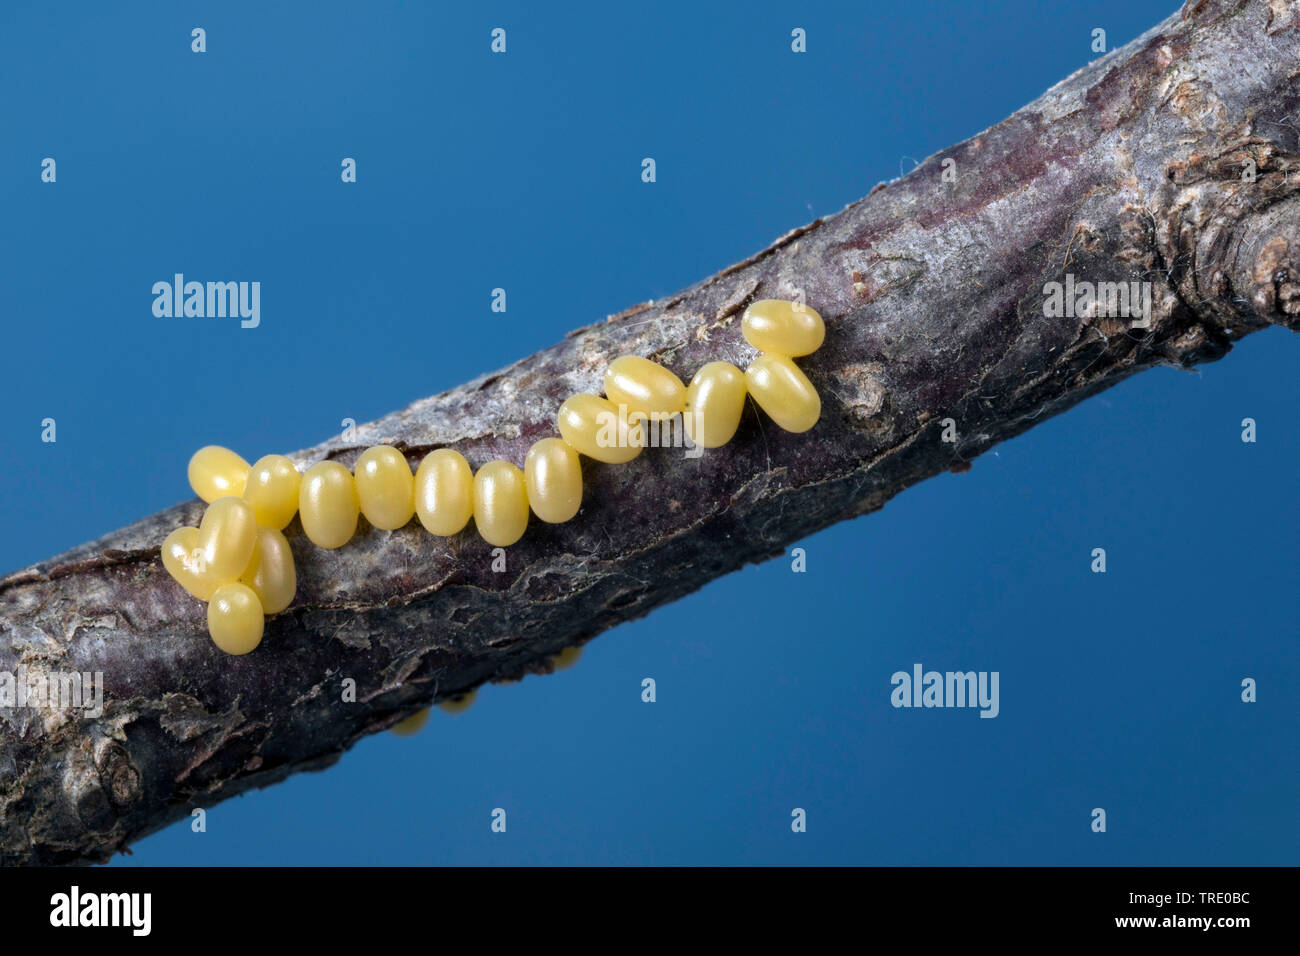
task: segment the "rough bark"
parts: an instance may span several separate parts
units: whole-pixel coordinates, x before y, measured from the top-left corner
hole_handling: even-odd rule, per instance
[[[103,671],[107,704],[101,718],[30,708],[0,710],[0,860],[6,863],[96,862],[197,807],[331,763],[350,745],[439,698],[549,668],[547,657],[835,522],[879,508],[897,492],[943,470],[962,470],[983,451],[1141,369],[1218,359],[1241,337],[1270,324],[1300,324],[1300,13],[1293,2],[1194,2],[1137,40],[1074,74],[1006,121],[940,154],[829,218],[792,231],[764,251],[667,299],[633,307],[521,362],[360,428],[353,443],[331,442],[296,454],[299,463],[334,458],[351,465],[362,446],[389,441],[417,460],[435,447],[457,447],[475,464],[500,456],[521,463],[528,444],[552,431],[556,407],[571,392],[597,390],[608,360],[628,352],[654,357],[686,377],[714,358],[745,365],[754,354],[740,336],[739,313],[754,298],[804,296],[828,321],[825,346],[802,364],[824,397],[823,421],[806,435],[782,434],[751,407],[734,442],[694,460],[677,449],[650,449],[629,466],[586,465],[586,501],[579,518],[560,527],[535,524],[507,556],[507,572],[493,572],[491,549],[471,531],[444,541],[414,524],[391,534],[363,526],[352,543],[335,553],[318,550],[290,525],[300,587],[292,608],[270,620],[262,647],[244,658],[227,658],[206,637],[204,610],[163,572],[157,547],[169,530],[199,519],[201,502],[186,502],[0,581],[0,671]],[[1151,327],[1109,317],[1045,318],[1044,285],[1069,273],[1088,281],[1152,281]],[[342,680],[356,680],[357,703],[341,703]],[[959,441],[941,441],[944,418],[955,420]],[[947,159],[955,160],[955,182],[942,178]]]

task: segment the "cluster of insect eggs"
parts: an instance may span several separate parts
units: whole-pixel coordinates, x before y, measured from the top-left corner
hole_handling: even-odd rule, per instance
[[[353,537],[361,514],[377,529],[400,529],[415,516],[430,533],[446,537],[461,532],[473,517],[478,533],[492,546],[508,547],[524,535],[531,513],[548,524],[566,522],[578,513],[583,498],[580,454],[611,465],[632,461],[644,447],[643,419],[682,414],[685,432],[694,444],[713,449],[730,441],[738,427],[748,394],[781,429],[803,433],[819,420],[821,405],[817,390],[793,361],[821,347],[825,323],[812,308],[780,300],[761,300],[747,307],[742,319],[743,335],[760,352],[745,372],[721,360],[707,363],[686,386],[673,372],[645,358],[628,355],[613,360],[604,377],[605,396],[578,393],[562,403],[557,418],[559,436],[540,439],[527,452],[523,469],[503,459],[486,462],[475,473],[461,453],[444,447],[427,454],[413,474],[404,453],[384,444],[364,450],[351,471],[337,461],[321,461],[301,474],[287,456],[267,455],[251,465],[231,450],[216,446],[203,447],[189,460],[188,477],[194,492],[209,505],[198,527],[177,528],[162,544],[162,560],[168,572],[192,595],[208,603],[208,632],[219,649],[235,655],[251,652],[261,641],[265,617],[287,609],[296,592],[296,570],[284,529],[298,514],[307,539],[326,550],[341,547]]]

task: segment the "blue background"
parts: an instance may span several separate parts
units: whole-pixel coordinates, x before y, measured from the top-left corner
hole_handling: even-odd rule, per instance
[[[229,444],[247,457],[299,448],[517,359],[606,314],[680,289],[1001,119],[1086,62],[1094,26],[1118,47],[1174,10],[1175,2],[997,3],[865,3],[627,4],[547,11],[538,4],[310,3],[71,4],[7,3],[0,14],[0,238],[5,485],[0,567],[12,571],[187,497],[185,461],[201,443]],[[476,864],[557,863],[1253,864],[1297,862],[1296,468],[1295,387],[1300,341],[1277,328],[1248,338],[1227,360],[1194,372],[1150,371],[978,459],[968,475],[945,475],[906,492],[880,512],[805,539],[808,572],[794,575],[788,558],[749,568],[591,643],[575,669],[483,690],[467,714],[436,713],[419,736],[366,739],[333,768],[216,806],[202,835],[182,823],[137,844],[127,864]],[[893,710],[889,675],[920,661],[928,668],[1000,671],[1001,716],[981,721],[973,710]],[[153,318],[151,286],[180,270],[193,278],[262,281],[262,324]],[[508,53],[489,53],[489,30],[508,29]],[[340,183],[342,157],[357,158],[359,182]],[[1089,573],[1092,548],[1107,548],[1108,573]],[[507,834],[489,831],[492,808],[508,809]],[[1091,808],[1108,810],[1108,833],[1090,832]],[[1239,701],[1245,676],[1259,681],[1259,703]],[[58,183],[39,182],[43,157],[57,159]],[[506,315],[489,311],[495,286],[509,290]],[[190,52],[191,27],[207,29],[207,53]],[[794,26],[807,29],[808,53],[789,51]],[[1257,444],[1239,440],[1245,416],[1259,421]],[[39,441],[44,417],[58,420],[57,444]],[[644,156],[657,159],[658,183],[640,182]],[[793,807],[807,809],[807,833],[790,832]],[[644,676],[658,681],[658,702],[640,702]]]

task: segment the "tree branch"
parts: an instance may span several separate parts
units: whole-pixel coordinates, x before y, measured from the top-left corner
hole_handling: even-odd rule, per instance
[[[1275,323],[1295,330],[1300,319],[1300,11],[1285,0],[1200,0],[1127,46],[1078,72],[999,125],[934,157],[836,215],[790,232],[762,252],[662,301],[638,305],[511,366],[362,427],[354,445],[335,441],[296,454],[298,463],[333,457],[350,466],[363,446],[388,441],[418,459],[434,448],[453,445],[477,465],[497,456],[521,463],[528,444],[552,432],[558,404],[572,392],[597,391],[608,360],[628,352],[655,358],[687,378],[710,359],[746,365],[754,354],[740,336],[739,313],[753,298],[806,298],[827,319],[826,343],[802,364],[823,395],[823,420],[808,434],[784,434],[750,408],[733,443],[693,460],[677,449],[651,449],[626,467],[585,463],[586,499],[579,518],[558,527],[535,522],[494,573],[490,547],[471,531],[439,540],[414,523],[394,533],[363,527],[343,550],[320,551],[289,526],[300,586],[292,608],[269,620],[263,645],[248,657],[226,658],[206,637],[204,609],[164,573],[157,548],[169,530],[199,521],[202,503],[189,501],[0,581],[0,672],[102,671],[106,700],[102,716],[33,707],[0,709],[0,860],[7,864],[95,861],[201,806],[331,763],[354,742],[431,703],[476,686],[548,670],[547,656],[680,596],[834,522],[877,509],[899,491],[943,470],[964,470],[975,455],[1142,369],[1218,359],[1243,335]],[[1047,318],[1044,288],[1070,273],[1079,281],[1153,282],[1149,329],[1106,315]],[[340,702],[343,678],[356,680],[357,703]],[[954,419],[959,441],[943,442],[944,418]]]

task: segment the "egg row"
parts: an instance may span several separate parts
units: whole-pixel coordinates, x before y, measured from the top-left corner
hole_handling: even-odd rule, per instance
[[[321,461],[300,474],[290,458],[268,454],[251,465],[233,451],[216,446],[204,446],[189,460],[188,477],[195,492],[210,505],[199,528],[177,529],[163,545],[166,569],[193,595],[209,602],[209,632],[220,648],[242,654],[260,642],[263,614],[277,613],[291,602],[296,581],[291,552],[281,531],[299,514],[306,537],[322,549],[340,548],[354,536],[361,514],[377,529],[396,530],[416,517],[429,532],[445,537],[461,532],[473,517],[478,533],[492,546],[506,547],[523,537],[531,513],[546,523],[563,523],[576,515],[582,504],[581,455],[610,464],[629,463],[647,446],[645,423],[680,416],[691,443],[713,449],[729,442],[738,428],[748,394],[779,427],[792,432],[808,431],[821,416],[818,391],[791,359],[814,352],[823,342],[824,325],[816,310],[794,303],[767,299],[749,305],[742,317],[742,334],[760,353],[745,371],[720,360],[702,366],[687,386],[670,369],[631,354],[614,359],[604,376],[605,396],[578,393],[562,403],[556,419],[560,437],[541,438],[527,450],[523,470],[507,460],[490,461],[474,472],[463,455],[452,449],[436,449],[423,459],[413,474],[404,453],[388,445],[373,446],[362,453],[351,471],[337,461]]]

